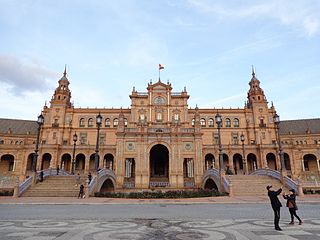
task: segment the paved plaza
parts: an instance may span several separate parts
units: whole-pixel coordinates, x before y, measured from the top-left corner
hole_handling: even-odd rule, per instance
[[[219,240],[225,239],[276,240],[315,240],[320,239],[320,204],[315,202],[300,202],[298,214],[304,219],[303,225],[288,225],[290,219],[287,208],[282,207],[280,225],[284,231],[275,231],[273,225],[273,215],[270,205],[267,201],[259,203],[194,203],[186,201],[185,203],[176,203],[164,200],[156,202],[142,203],[137,200],[135,204],[111,203],[99,203],[94,200],[85,202],[65,203],[61,202],[57,204],[49,201],[45,203],[22,203],[20,198],[19,203],[0,203],[0,240],[65,240],[69,239],[74,240],[126,239],[153,240],[189,239],[196,240],[206,239]]]

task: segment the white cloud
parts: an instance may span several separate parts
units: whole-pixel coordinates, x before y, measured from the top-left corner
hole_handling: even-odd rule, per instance
[[[229,21],[232,20],[238,20],[239,18],[254,19],[252,20],[267,18],[276,20],[281,24],[286,25],[292,28],[301,30],[305,34],[310,37],[316,35],[320,30],[320,14],[319,16],[320,6],[319,1],[311,1],[287,0],[281,1],[275,0],[262,3],[255,3],[250,0],[248,5],[242,4],[236,7],[229,7],[222,5],[220,5],[215,2],[204,0],[203,1],[197,0],[188,0],[189,4],[205,14],[209,14],[221,20]]]
[[[15,95],[23,95],[27,92],[42,91],[51,88],[49,79],[56,78],[56,74],[43,67],[38,64],[34,63],[27,63],[22,60],[12,56],[6,56],[0,55],[0,82],[4,83],[8,85],[8,90]]]

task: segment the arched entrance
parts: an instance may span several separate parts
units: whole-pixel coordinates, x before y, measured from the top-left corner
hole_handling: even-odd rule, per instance
[[[286,153],[284,153],[284,161],[286,170],[291,170],[290,158],[288,154]]]
[[[106,168],[109,169],[114,170],[114,156],[111,154],[109,153],[105,155],[104,158],[105,163],[104,163]]]
[[[223,153],[223,163],[224,169],[227,173],[228,168],[230,172],[229,160],[229,156],[227,154]]]
[[[85,155],[81,153],[76,156],[75,170],[78,171],[83,172],[85,168]]]
[[[106,179],[102,185],[101,190],[100,188],[100,192],[113,192],[114,190],[114,185],[111,179],[109,178],[107,179]]]
[[[213,179],[209,178],[208,178],[205,183],[204,188],[206,190],[218,190],[218,188],[216,184]]]
[[[1,155],[0,164],[0,173],[3,174],[7,174],[13,171],[14,169],[14,156],[10,154],[6,154],[2,156]]]
[[[156,144],[158,145],[153,146],[150,151],[150,183],[152,186],[152,182],[157,182],[162,186],[161,182],[169,182],[169,152],[166,146],[165,146],[161,144]],[[156,183],[155,186],[157,185]]]
[[[213,168],[214,168],[214,162],[215,158],[214,160],[214,155],[210,153],[209,153],[205,155],[205,170],[207,170]]]
[[[43,153],[41,165],[41,170],[45,169],[49,169],[51,160],[52,158],[51,154],[47,153],[45,153],[44,155]]]
[[[61,164],[60,168],[62,169],[62,168],[66,171],[70,171],[71,169],[71,155],[67,153],[65,153],[64,155],[63,153],[61,160]]]
[[[303,156],[304,163],[304,167],[305,171],[316,172],[318,172],[317,161],[316,156],[313,154],[307,154]]]
[[[95,154],[91,154],[90,156],[89,163],[89,171],[94,171],[95,169]]]
[[[234,174],[242,174],[243,172],[243,164],[242,155],[241,155],[237,153],[233,155],[233,166]]]
[[[268,153],[266,156],[267,165],[269,169],[277,170],[276,161],[276,159],[275,154],[271,153]]]
[[[251,153],[247,155],[247,159],[248,169],[249,173],[255,171],[257,168],[257,159],[255,154]]]
[[[32,164],[34,156],[34,153],[30,153],[32,154],[29,154],[27,160],[26,171],[32,171]]]

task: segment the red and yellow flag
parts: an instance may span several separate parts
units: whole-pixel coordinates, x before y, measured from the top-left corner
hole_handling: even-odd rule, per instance
[[[164,66],[161,64],[159,64],[159,70],[164,69]]]

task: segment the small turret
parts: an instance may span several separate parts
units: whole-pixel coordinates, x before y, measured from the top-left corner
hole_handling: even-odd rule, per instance
[[[71,101],[70,103],[71,97],[71,92],[69,89],[69,84],[70,84],[67,77],[66,66],[62,77],[61,78],[58,82],[58,86],[55,91],[50,102],[52,104],[50,105],[57,104],[64,104],[68,107],[71,107]]]
[[[252,77],[250,82],[249,83],[250,88],[248,92],[248,99],[246,107],[249,108],[251,108],[253,103],[267,103],[266,96],[265,98],[264,92],[260,86],[260,82],[256,77],[256,76],[253,66],[252,68]]]

